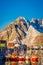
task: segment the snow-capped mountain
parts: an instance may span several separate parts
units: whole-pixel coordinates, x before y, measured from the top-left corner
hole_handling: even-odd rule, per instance
[[[14,22],[13,22],[9,25],[3,30],[0,32],[0,40],[12,41],[16,40],[15,44],[16,42],[17,44],[19,40],[19,43],[26,44],[27,46],[32,44],[33,45],[34,44],[41,45],[39,44],[43,45],[43,19],[38,19],[32,18],[31,22],[30,20],[29,22],[26,18],[22,17],[17,18]]]
[[[26,32],[28,29],[30,24],[24,17],[20,17],[18,18],[13,22],[9,25],[3,30],[0,32],[0,40],[14,41],[12,40],[16,39],[21,39],[21,40],[26,37]]]
[[[30,24],[29,28],[27,32],[26,38],[24,40],[23,38],[23,43],[27,44],[27,46],[32,45],[43,45],[43,23],[42,25],[43,21],[43,20],[39,21],[39,20],[33,18],[30,22]]]

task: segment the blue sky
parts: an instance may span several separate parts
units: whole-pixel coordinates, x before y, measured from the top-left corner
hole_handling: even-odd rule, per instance
[[[1,30],[6,27],[6,26],[17,18],[17,17],[22,16],[30,20],[30,19],[34,17],[35,18],[43,18],[43,0],[0,0],[0,30]]]

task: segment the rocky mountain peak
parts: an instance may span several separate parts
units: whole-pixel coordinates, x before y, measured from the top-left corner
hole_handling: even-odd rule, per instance
[[[29,27],[29,23],[28,22],[25,18],[20,16],[19,18],[18,18],[13,22],[4,29],[1,31],[0,35],[0,39],[10,41],[10,40],[13,41],[15,39],[20,39],[18,40],[25,38],[26,34],[26,30],[27,31]]]
[[[41,44],[43,45],[42,43],[43,43],[43,41],[42,40],[43,40],[43,37],[42,37],[43,36],[43,19],[36,19],[36,18],[32,18],[32,20],[30,21],[23,17],[21,17],[21,16],[16,19],[15,21],[8,25],[5,29],[2,30],[0,33],[0,40],[6,40],[7,42],[16,40],[16,42],[15,43],[26,44],[27,46],[33,43],[36,44],[36,42],[34,42],[39,40],[36,40],[36,37],[37,39],[42,39],[42,40],[39,41],[42,42],[42,43],[39,43],[39,46]],[[40,37],[40,38],[37,38],[37,37]],[[38,43],[38,42],[37,42]]]

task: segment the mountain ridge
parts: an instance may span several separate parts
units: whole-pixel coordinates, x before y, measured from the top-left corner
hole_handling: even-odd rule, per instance
[[[31,44],[32,43],[34,42],[35,38],[37,38],[39,36],[39,37],[42,37],[42,40],[43,40],[43,37],[42,37],[43,36],[43,19],[39,19],[38,20],[33,18],[32,20],[30,21],[23,17],[19,17],[15,21],[10,24],[5,29],[0,32],[0,40],[6,40],[8,42],[8,41],[14,41],[15,39],[18,40],[20,44],[23,42],[23,44],[26,43],[27,45],[29,45],[29,43]],[[16,41],[17,44],[18,42]],[[32,37],[34,38],[32,39]],[[37,41],[39,41],[37,40]],[[26,42],[26,41],[28,41]],[[31,42],[31,41],[33,41]],[[39,38],[38,39],[39,39]],[[33,39],[34,39],[34,40]],[[22,41],[21,41],[22,40]],[[42,41],[41,41],[42,42]],[[36,43],[36,42],[35,42]],[[42,44],[43,45],[43,44]]]
[[[22,34],[23,35],[23,33],[26,33],[23,31],[25,27],[25,31],[27,31],[26,26],[27,26],[27,22],[25,20],[27,20],[24,17],[20,17],[16,19],[14,22],[7,26],[5,29],[0,32],[0,35],[3,34],[3,32],[5,32],[5,31],[8,32],[6,33],[7,38],[11,33],[13,31],[15,34],[17,35],[16,32],[17,30],[15,29],[15,25],[17,27],[18,26],[19,32],[21,32],[20,34]],[[21,22],[23,18],[23,21],[25,21],[26,23]],[[16,30],[15,33],[14,30]],[[7,35],[7,33],[9,33],[9,34]],[[13,35],[13,32],[12,35]],[[22,27],[20,28],[20,27]],[[25,20],[24,20],[25,19]],[[22,30],[23,29],[23,30]],[[22,32],[21,31],[22,31]],[[9,33],[10,32],[10,33]],[[22,33],[23,32],[23,33]],[[18,34],[19,34],[19,33]]]

